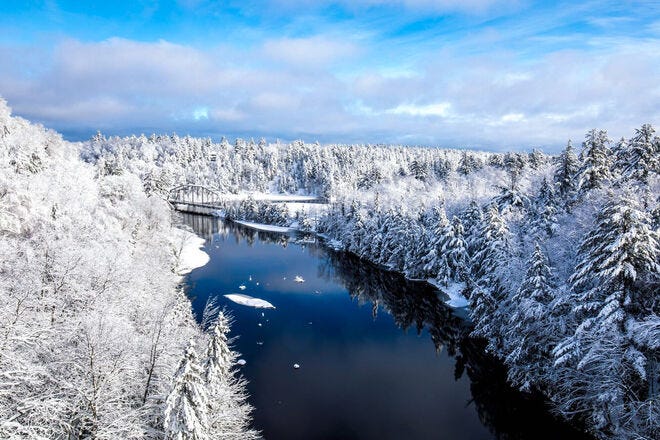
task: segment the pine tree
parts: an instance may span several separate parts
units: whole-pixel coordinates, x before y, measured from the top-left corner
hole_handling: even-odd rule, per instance
[[[470,295],[471,315],[475,325],[474,331],[475,335],[488,338],[488,351],[496,353],[501,349],[501,337],[500,327],[506,324],[501,312],[501,306],[504,300],[504,288],[500,280],[506,275],[501,271],[510,257],[510,235],[507,225],[500,215],[496,205],[490,205],[480,231],[481,238],[475,254],[472,259],[472,270],[478,286]]]
[[[469,153],[464,151],[462,155],[457,168],[457,172],[465,176],[469,174],[482,168],[482,164],[480,160]]]
[[[643,285],[647,278],[657,276],[660,266],[658,265],[659,243],[658,233],[650,228],[651,220],[646,212],[640,208],[637,201],[628,194],[611,199],[597,217],[595,227],[585,238],[579,249],[579,261],[570,280],[575,291],[580,293],[579,311],[584,313],[587,318],[596,317],[603,324],[619,322],[623,319],[623,307],[637,316],[653,313],[654,292],[648,292]]]
[[[623,177],[627,179],[632,179],[641,184],[648,185],[651,174],[656,174],[660,173],[660,139],[655,134],[654,128],[649,124],[644,124],[641,128],[635,130],[635,134],[629,143],[625,142],[621,142],[618,146],[617,151],[617,166],[621,171]]]
[[[421,225],[416,222],[413,222],[409,230],[408,235],[409,239],[406,243],[407,251],[405,257],[404,272],[407,277],[415,279],[424,278],[431,275],[424,270],[425,267],[424,260],[428,247],[428,240],[426,231]]]
[[[577,174],[579,192],[583,194],[588,191],[604,187],[607,181],[611,180],[612,176],[611,172],[612,162],[611,151],[609,147],[610,141],[605,130],[600,130],[592,129],[586,134],[581,156],[582,164]]]
[[[541,184],[538,195],[534,203],[534,210],[532,213],[533,217],[531,221],[531,226],[533,231],[537,237],[552,237],[557,231],[557,202],[554,190],[545,177],[544,177]]]
[[[557,187],[559,195],[565,200],[572,200],[577,189],[577,185],[576,176],[579,170],[579,161],[575,153],[574,153],[571,141],[569,140],[566,147],[561,154],[559,158],[558,165],[555,171],[554,177],[554,181]]]
[[[199,365],[194,341],[191,339],[174,377],[172,389],[166,400],[165,417],[164,425],[165,431],[165,438],[169,440],[208,440],[208,425],[207,414],[208,396],[201,365]]]
[[[650,228],[651,221],[647,213],[638,207],[638,203],[629,195],[610,199],[596,219],[595,228],[587,234],[580,247],[578,255],[579,261],[570,280],[574,292],[573,309],[577,322],[574,334],[562,341],[553,352],[557,365],[573,365],[580,369],[594,366],[602,356],[609,356],[601,350],[600,342],[605,338],[611,342],[613,353],[626,352],[615,374],[626,375],[628,383],[621,383],[622,389],[634,389],[634,384],[639,382],[631,377],[644,378],[646,374],[643,367],[645,357],[640,351],[645,347],[635,347],[631,339],[634,335],[626,335],[625,327],[658,314],[657,297],[657,282],[660,272],[658,261],[660,253],[658,232]],[[655,358],[654,349],[647,352],[648,357]],[[606,376],[612,372],[602,371],[598,373]],[[609,393],[606,389],[598,393]],[[604,411],[609,414],[609,406]]]
[[[527,273],[519,290],[513,295],[507,308],[511,312],[505,332],[505,360],[509,368],[508,376],[510,381],[515,385],[526,391],[530,390],[534,383],[539,382],[538,378],[543,376],[544,370],[548,368],[551,349],[547,343],[547,335],[552,317],[548,306],[552,300],[555,287],[552,282],[552,274],[546,257],[537,243],[534,251],[528,263]]]
[[[246,384],[244,380],[236,378],[231,369],[235,362],[237,355],[230,349],[228,340],[229,326],[229,321],[223,312],[219,312],[207,347],[204,368],[205,381],[208,392],[208,422],[210,438],[215,438],[243,440],[259,438],[258,434],[249,428],[252,407],[246,402],[247,396],[245,389]]]
[[[487,283],[499,284],[497,277],[497,269],[502,263],[506,262],[510,248],[510,235],[509,230],[496,205],[491,205],[486,212],[486,216],[483,221],[479,233],[479,242],[476,247],[475,255],[472,258],[472,266],[476,279],[482,279]]]
[[[443,244],[447,239],[446,235],[448,232],[449,223],[443,205],[435,206],[427,222],[432,225],[432,229],[429,234],[427,246],[428,251],[423,254],[422,261],[423,268],[428,276],[436,278],[447,285],[450,277],[450,271],[447,261],[447,257],[444,253],[443,248]]]
[[[464,280],[467,273],[467,267],[469,259],[466,244],[464,238],[464,229],[460,219],[454,216],[451,224],[448,224],[445,228],[444,238],[440,246],[440,250],[446,257],[446,262],[449,273],[449,277],[455,281]]]
[[[520,190],[517,185],[511,186],[506,186],[498,185],[497,187],[500,192],[493,200],[497,205],[500,212],[503,213],[514,208],[519,209],[524,209],[528,207],[529,203],[528,199]]]
[[[480,240],[479,234],[483,219],[483,213],[476,201],[472,200],[461,216],[462,223],[464,227],[464,237],[468,254],[471,258],[475,254]]]
[[[235,360],[235,355],[229,348],[227,336],[229,332],[229,322],[223,312],[219,312],[216,323],[213,327],[212,333],[207,347],[204,365],[204,372],[205,380],[210,389],[227,383],[230,376],[230,370]]]

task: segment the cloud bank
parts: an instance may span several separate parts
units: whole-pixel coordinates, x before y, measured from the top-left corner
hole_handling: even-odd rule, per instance
[[[606,127],[613,136],[628,135],[644,122],[660,123],[660,41],[656,22],[649,25],[651,37],[641,39],[565,34],[564,39],[584,39],[579,44],[565,45],[529,55],[529,45],[517,49],[510,35],[487,26],[451,42],[409,46],[404,40],[384,40],[360,29],[293,36],[272,35],[244,45],[225,41],[202,46],[163,40],[145,41],[116,37],[90,42],[63,36],[51,47],[28,47],[0,42],[0,93],[14,108],[15,112],[55,128],[72,137],[85,137],[99,129],[107,133],[172,132],[218,137],[223,135],[365,143],[408,143],[457,147],[468,146],[494,149],[545,146],[555,150],[570,138],[579,141],[588,128]],[[399,3],[412,8],[428,8],[435,1],[366,1],[366,3]],[[492,1],[467,2],[477,10],[492,7]],[[548,44],[549,36],[545,35],[538,44]],[[609,22],[602,20],[596,26],[610,26]],[[447,8],[459,2],[446,1]],[[492,49],[482,47],[490,41]]]

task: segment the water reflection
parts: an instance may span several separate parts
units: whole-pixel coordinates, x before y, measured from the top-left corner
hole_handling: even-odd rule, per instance
[[[321,272],[346,287],[350,294],[360,302],[373,304],[375,314],[378,306],[393,316],[396,323],[403,330],[414,328],[418,334],[427,329],[437,352],[444,349],[456,359],[454,378],[458,381],[465,373],[470,380],[472,399],[481,421],[498,439],[553,439],[562,438],[587,439],[591,438],[566,424],[557,420],[550,414],[544,401],[538,396],[525,395],[511,388],[506,381],[506,372],[502,364],[485,353],[483,341],[469,337],[471,328],[468,319],[458,315],[442,301],[436,289],[425,283],[413,282],[396,273],[384,271],[350,254],[327,252]]]
[[[585,439],[589,438],[566,424],[555,420],[547,410],[542,400],[535,396],[523,395],[507,386],[505,371],[500,363],[485,354],[482,342],[469,337],[470,325],[466,318],[445,305],[438,291],[428,284],[410,281],[396,273],[385,271],[354,256],[325,248],[313,238],[260,231],[206,217],[186,214],[182,220],[210,242],[228,240],[238,243],[245,241],[249,247],[261,242],[285,247],[290,243],[305,247],[309,260],[317,265],[318,277],[343,287],[347,291],[354,302],[370,307],[373,319],[384,313],[390,315],[396,325],[405,332],[414,332],[419,335],[428,332],[436,352],[446,351],[454,360],[453,369],[453,381],[468,377],[471,400],[466,404],[474,406],[481,422],[495,438],[508,439]],[[349,426],[332,432],[341,434],[342,438],[377,438],[360,432]],[[438,432],[437,438],[457,438],[455,433],[447,437],[449,430],[444,430],[444,434]],[[425,431],[414,438],[436,438]],[[315,438],[334,438],[326,426],[326,435]],[[446,399],[454,396],[438,396],[436,400]],[[407,406],[416,402],[401,402]],[[483,438],[473,434],[472,438]],[[412,397],[403,395],[397,398]]]

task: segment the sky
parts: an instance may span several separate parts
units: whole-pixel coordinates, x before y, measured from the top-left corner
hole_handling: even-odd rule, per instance
[[[631,136],[644,122],[660,126],[660,1],[413,0],[168,0],[99,1],[61,0],[30,1],[0,0],[0,93],[16,114],[60,131],[69,140],[89,139],[98,130],[107,135],[174,133],[218,138],[222,136],[345,143],[383,143],[497,150],[528,150],[536,146],[553,153],[571,139],[578,144],[590,128],[606,128],[613,139]]]

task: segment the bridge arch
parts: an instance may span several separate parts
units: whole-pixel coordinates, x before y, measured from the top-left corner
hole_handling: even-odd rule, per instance
[[[168,201],[172,204],[186,204],[210,207],[216,207],[220,206],[222,202],[222,198],[219,192],[202,185],[181,185],[171,189],[168,194]]]

